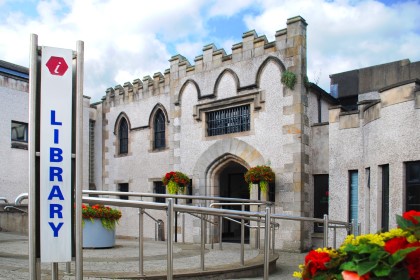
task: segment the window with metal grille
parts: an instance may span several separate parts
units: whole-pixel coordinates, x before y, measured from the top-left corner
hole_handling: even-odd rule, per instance
[[[89,183],[94,183],[94,133],[95,121],[91,120],[89,120]]]
[[[119,154],[127,154],[128,152],[128,126],[127,122],[125,118],[122,118],[120,122],[118,136],[119,134]]]
[[[166,148],[164,147],[166,146],[165,139],[165,117],[162,111],[163,110],[158,110],[155,116],[154,123],[154,149]]]
[[[229,108],[216,111],[209,112],[206,114],[207,128],[207,136],[212,136],[242,132],[250,130],[250,105],[244,105],[237,107]]]

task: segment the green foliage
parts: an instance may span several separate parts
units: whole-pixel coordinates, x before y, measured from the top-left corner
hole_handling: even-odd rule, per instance
[[[349,235],[339,249],[335,251],[328,248],[320,248],[309,252],[305,259],[305,264],[300,266],[300,271],[294,272],[294,277],[306,279],[340,279],[342,273],[343,279],[347,278],[364,280],[371,279],[420,279],[420,212],[411,210],[396,218],[399,227],[386,232],[357,236]]]
[[[82,206],[82,210],[83,226],[85,222],[85,219],[89,219],[93,224],[95,218],[96,219],[100,219],[103,226],[105,228],[109,230],[113,230],[118,222],[122,215],[121,211],[117,209],[114,209],[110,207],[97,204],[92,206],[83,204]]]
[[[287,70],[282,73],[281,82],[287,87],[292,90],[293,90],[295,85],[297,81],[297,77],[296,76],[293,72]]]
[[[269,183],[274,181],[275,177],[275,174],[269,166],[261,165],[263,166],[258,166],[250,168],[246,173],[244,176],[245,180],[248,184],[251,191],[251,189],[253,184],[259,184],[260,187],[262,192],[266,192],[268,189],[268,185]]]
[[[180,192],[185,192],[185,187],[190,183],[190,179],[188,176],[181,172],[177,171],[172,171],[167,173],[166,173],[164,177],[162,179],[163,184],[167,187],[169,195],[170,194],[176,194]]]

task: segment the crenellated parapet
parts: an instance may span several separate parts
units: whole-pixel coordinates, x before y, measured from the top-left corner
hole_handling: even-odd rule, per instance
[[[152,77],[146,76],[141,79],[135,79],[132,83],[128,82],[123,85],[116,85],[113,90],[107,89],[105,98],[110,106],[114,106],[143,99],[152,96],[171,92],[170,88],[177,85],[177,81],[186,77],[194,75],[203,72],[221,68],[227,68],[234,63],[248,61],[260,56],[268,55],[277,51],[281,59],[288,69],[296,73],[298,77],[302,74],[306,74],[306,22],[302,17],[298,16],[287,20],[287,28],[277,31],[274,36],[275,40],[270,43],[265,35],[259,36],[255,30],[244,32],[242,36],[242,41],[233,45],[231,54],[227,54],[223,48],[218,48],[212,43],[204,46],[201,54],[195,57],[193,66],[187,58],[179,54],[172,56],[169,60],[170,67],[163,72],[165,73],[157,72]]]

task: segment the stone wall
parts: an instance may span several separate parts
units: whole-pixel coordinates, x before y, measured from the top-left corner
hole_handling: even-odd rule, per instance
[[[0,162],[0,196],[5,197],[12,202],[21,193],[28,192],[28,152],[26,143],[22,143],[19,148],[12,148],[11,133],[11,122],[14,121],[28,123],[29,100],[28,91],[28,82],[0,75],[0,90],[2,98],[2,102],[0,102],[0,132],[0,152],[2,159]]]
[[[330,201],[330,209],[331,219],[342,220],[348,220],[349,190],[349,180],[348,175],[350,170],[357,170],[359,175],[358,183],[359,205],[359,219],[362,233],[375,232],[381,229],[382,194],[381,185],[381,165],[389,164],[390,196],[389,215],[390,227],[396,227],[395,214],[401,214],[405,208],[405,168],[405,162],[420,160],[420,144],[418,140],[420,136],[420,111],[416,105],[416,98],[419,94],[418,81],[409,81],[405,83],[379,91],[380,100],[375,100],[360,103],[358,112],[341,112],[339,107],[330,109],[329,143]]]

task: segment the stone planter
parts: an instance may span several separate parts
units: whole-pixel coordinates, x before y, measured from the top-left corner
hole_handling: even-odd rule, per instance
[[[115,246],[115,229],[109,230],[103,227],[100,219],[93,219],[93,223],[90,219],[84,219],[83,234],[83,248],[110,248]]]

